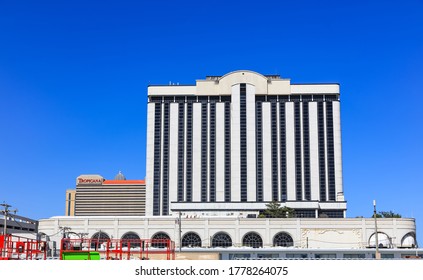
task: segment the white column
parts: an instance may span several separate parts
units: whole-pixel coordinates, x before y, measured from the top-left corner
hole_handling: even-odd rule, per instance
[[[246,86],[246,102],[247,124],[247,201],[256,201],[256,123],[255,112],[256,108],[255,103],[255,86],[248,84]]]
[[[286,138],[287,172],[287,200],[296,200],[295,181],[295,133],[294,126],[294,102],[286,102]]]
[[[264,201],[272,201],[272,164],[271,159],[272,161],[271,137],[271,106],[270,102],[262,102],[262,114],[263,118],[262,122],[263,126],[262,128],[263,134],[263,197]]]
[[[201,103],[193,103],[193,151],[192,155],[193,161],[192,167],[193,171],[193,176],[192,185],[193,193],[192,202],[201,202]]]
[[[170,122],[169,145],[169,203],[175,202],[177,201],[178,179],[178,119],[179,121],[178,114],[179,116],[178,107],[179,107],[178,103],[170,103]]]
[[[147,139],[146,172],[146,208],[145,212],[147,216],[153,215],[153,185],[154,163],[154,119],[155,103],[148,103],[147,108],[148,112],[147,113]]]
[[[309,117],[310,149],[310,158],[311,192],[311,200],[320,200],[319,187],[319,168],[318,145],[318,119],[317,106],[317,102],[309,102]]]
[[[340,103],[339,101],[335,101],[331,104],[333,104],[333,108],[334,136],[334,143],[335,165],[335,177],[336,189],[336,193],[343,192],[343,188],[342,165],[342,160],[341,137],[341,133],[340,110]]]
[[[224,201],[224,180],[225,170],[224,153],[225,149],[224,142],[224,103],[216,103],[216,201]]]
[[[232,85],[231,108],[231,201],[235,202],[240,201],[240,85],[238,84],[233,86]]]

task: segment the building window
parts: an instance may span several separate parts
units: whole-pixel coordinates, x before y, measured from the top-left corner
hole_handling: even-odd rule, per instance
[[[246,253],[242,254],[244,253],[239,253],[235,254],[229,254],[229,260],[238,260],[249,259],[251,258],[251,254]]]
[[[299,209],[295,209],[294,216],[297,218],[316,218],[316,214],[315,210]]]
[[[271,156],[272,176],[272,200],[276,202],[279,198],[278,191],[278,148],[277,125],[277,109],[276,96],[269,96],[271,103]]]
[[[186,234],[185,234],[182,239],[182,247],[200,247],[202,246],[202,242],[200,237],[198,234],[191,232]]]
[[[163,116],[164,114],[163,127],[163,153],[162,157],[163,159],[162,190],[162,215],[169,215],[169,143],[170,121],[170,103],[165,101],[164,105],[164,109]]]
[[[170,238],[168,234],[161,232],[157,232],[159,233],[154,234],[151,239],[151,247],[160,248],[164,248],[169,247],[170,243]]]
[[[185,119],[185,105],[182,101],[178,105],[178,180],[178,193],[177,198],[178,202],[180,202],[184,201],[184,149]]]
[[[335,167],[334,150],[334,146],[333,111],[333,103],[329,100],[326,104],[326,112],[327,146],[327,151],[328,173],[328,187],[329,201],[336,201],[335,178]]]
[[[324,254],[315,254],[315,258],[318,259],[336,259],[336,254],[332,254],[328,253],[329,254],[322,253]]]
[[[225,172],[224,177],[225,175],[225,180],[224,184],[225,184],[224,190],[225,196],[225,202],[230,202],[231,200],[231,114],[230,116],[231,109],[231,105],[230,101],[226,101],[224,107],[224,112],[225,118],[224,130],[225,140],[224,138],[225,147],[224,156]]]
[[[161,160],[161,136],[162,116],[161,103],[155,103],[155,110],[154,133],[154,164],[153,187],[153,215],[160,215],[160,201],[161,199],[160,194]]]
[[[211,100],[210,107],[210,126],[209,149],[209,170],[210,168],[209,175],[209,201],[211,202],[215,202],[216,200],[216,104],[214,100]]]
[[[294,111],[295,145],[295,172],[296,200],[299,200],[298,201],[302,200],[302,168],[301,137],[301,128],[300,107],[300,103],[297,99],[294,103]]]
[[[401,241],[401,247],[405,247],[412,248],[416,247],[416,236],[414,232],[410,232],[403,237]]]
[[[262,120],[262,102],[261,98],[265,99],[264,96],[257,96],[256,99],[256,193],[257,201],[263,201],[263,134],[262,129],[263,125]]]
[[[242,242],[243,246],[247,247],[258,248],[263,247],[263,242],[261,237],[257,233],[251,232],[249,233],[247,233],[243,238]]]
[[[279,100],[279,121],[280,143],[280,162],[281,190],[281,196],[280,200],[282,201],[286,201],[287,199],[287,171],[286,148],[286,119],[285,100],[280,97]]]
[[[323,210],[325,211],[320,211],[319,216],[321,218],[343,218],[344,216],[343,210]]]
[[[346,259],[365,259],[365,254],[361,254],[357,253],[358,254],[343,254],[343,258]]]
[[[215,234],[212,239],[212,247],[224,247],[224,248],[233,246],[232,245],[232,241],[231,237],[227,234],[222,232]]]
[[[323,102],[317,102],[318,120],[318,146],[319,168],[319,185],[320,201],[327,201],[326,194],[326,165],[325,146],[325,142],[324,111],[324,106]]]
[[[139,235],[135,233],[131,232],[124,234],[121,239],[122,241],[122,246],[125,247],[132,248],[141,247],[141,241]]]
[[[191,203],[192,199],[192,177],[193,169],[192,162],[193,154],[192,156],[193,146],[193,103],[188,101],[187,106],[187,116],[186,123],[187,121],[186,136],[186,201]]]
[[[260,254],[257,254],[257,258],[260,259],[277,259],[281,258],[278,256],[280,255],[276,253],[274,254],[266,253],[262,254],[264,253]]]
[[[310,135],[309,126],[309,102],[303,100],[303,104],[302,102],[303,108],[303,144],[303,150],[304,178],[304,196],[305,200],[311,200],[311,186],[310,163],[310,142],[309,137],[310,139],[309,133]]]
[[[291,236],[287,233],[283,232],[279,232],[281,233],[276,234],[273,240],[273,246],[287,247],[291,247],[294,246],[293,240]]]
[[[104,243],[107,243],[110,239],[109,235],[104,232],[101,231],[96,233],[91,237],[91,248],[93,248],[96,250],[101,249],[105,249],[104,247]]]
[[[208,123],[207,119],[208,111],[207,113],[208,108],[208,104],[207,104],[204,99],[201,105],[201,138],[201,201],[203,202],[207,202],[207,185],[208,163],[208,159],[207,155],[208,151],[207,143],[208,137]]]
[[[244,84],[240,84],[240,197],[242,202],[247,202],[247,174],[248,176],[247,169],[247,115],[246,110],[247,112],[246,99],[246,84],[242,83]]]
[[[290,253],[286,254],[286,258],[289,259],[307,259],[308,257],[308,255],[306,254],[288,254]]]

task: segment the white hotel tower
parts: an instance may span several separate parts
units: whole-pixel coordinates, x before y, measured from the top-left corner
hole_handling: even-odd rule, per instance
[[[184,215],[203,216],[253,216],[265,209],[268,202],[277,201],[283,206],[294,208],[296,217],[319,217],[342,218],[346,215],[346,202],[343,195],[339,91],[339,84],[291,84],[289,79],[283,79],[278,75],[264,75],[250,71],[235,71],[222,76],[209,76],[191,86],[172,85],[164,86],[148,86],[147,172],[146,179],[146,215],[174,215],[180,212]]]

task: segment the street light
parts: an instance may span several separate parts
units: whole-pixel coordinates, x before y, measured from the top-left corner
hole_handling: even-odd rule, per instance
[[[379,246],[378,237],[377,220],[376,202],[376,200],[373,200],[374,212],[375,230],[375,240],[376,246],[375,259],[380,259]]]

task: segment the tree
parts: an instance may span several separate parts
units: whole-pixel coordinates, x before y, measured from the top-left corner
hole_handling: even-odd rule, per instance
[[[267,209],[258,217],[277,218],[292,218],[294,215],[294,209],[285,206],[283,207],[282,208],[280,203],[276,201],[274,201],[267,204],[266,205]]]
[[[401,214],[395,213],[392,211],[378,211],[380,212],[376,214],[376,218],[400,218],[402,217]],[[372,217],[374,218],[374,213]]]

